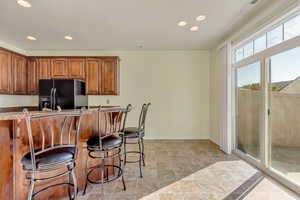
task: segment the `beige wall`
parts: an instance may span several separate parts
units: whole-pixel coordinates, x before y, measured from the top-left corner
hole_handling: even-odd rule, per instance
[[[66,51],[62,52],[52,51],[31,51],[28,55],[49,55],[64,56],[89,55],[93,56],[108,55],[117,55],[121,57],[120,72],[120,80],[121,92],[120,96],[89,96],[89,105],[106,105],[108,99],[111,105],[125,105],[129,103],[134,104],[134,110],[130,113],[129,120],[129,125],[136,125],[141,105],[145,102],[151,102],[152,105],[149,111],[147,126],[147,138],[154,139],[209,139],[209,122],[210,118],[209,103],[209,77],[210,55],[209,51],[145,51],[135,52],[125,51],[121,52],[117,51],[112,52],[90,51]]]
[[[275,146],[279,146],[300,147],[300,120],[299,116],[300,100],[300,94],[289,94],[278,92],[272,92],[271,101],[271,117],[270,126],[272,145]],[[258,91],[253,91],[245,89],[240,89],[238,93],[238,100],[239,104],[238,109],[238,121],[237,125],[238,138],[239,144],[242,144],[245,148],[253,146],[258,146],[259,142],[259,135],[260,137],[259,128],[260,124],[259,113],[260,99]]]
[[[35,96],[13,95],[0,95],[0,107],[7,107],[24,106],[36,106],[37,104],[37,97]]]

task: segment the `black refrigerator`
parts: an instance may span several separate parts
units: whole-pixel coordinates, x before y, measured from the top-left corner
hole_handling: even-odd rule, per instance
[[[40,79],[39,82],[39,109],[41,110],[44,108],[55,110],[60,106],[61,109],[78,109],[82,107],[88,107],[88,96],[85,95],[85,81],[76,79]]]

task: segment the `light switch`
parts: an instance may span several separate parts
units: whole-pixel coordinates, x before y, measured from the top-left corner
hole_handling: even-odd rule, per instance
[[[106,101],[107,104],[110,104],[110,100],[108,98]]]

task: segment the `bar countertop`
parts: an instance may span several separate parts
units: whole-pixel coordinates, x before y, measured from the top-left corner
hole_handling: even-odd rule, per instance
[[[20,107],[16,109],[13,110],[18,110],[20,111],[16,111],[10,112],[12,111],[7,111],[4,109],[0,110],[0,120],[21,120],[25,118],[25,114],[22,110],[27,107]],[[31,109],[28,109],[30,113],[35,114],[43,113],[48,112],[71,112],[78,113],[82,110],[78,109],[64,110],[59,111],[55,110],[51,111],[39,111],[36,107],[36,109],[33,107],[28,107]],[[97,108],[98,110],[99,106],[94,106],[86,109],[86,113],[91,113],[97,111]],[[117,106],[104,106],[104,108],[119,107]],[[35,109],[32,109],[33,108]]]

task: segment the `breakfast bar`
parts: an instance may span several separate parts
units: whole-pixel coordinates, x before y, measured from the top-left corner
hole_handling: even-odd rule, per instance
[[[0,188],[0,199],[13,200],[20,200],[27,199],[27,195],[29,190],[29,182],[26,178],[26,173],[23,169],[21,161],[23,156],[30,151],[29,146],[25,115],[23,112],[5,112],[0,114],[0,145],[1,149],[0,166],[1,171]],[[88,139],[97,134],[98,129],[97,120],[101,120],[97,111],[97,108],[91,108],[86,110],[84,115],[82,116],[80,132],[78,143],[78,155],[76,161],[75,173],[76,173],[78,188],[80,192],[83,189],[86,182],[86,170],[92,166],[96,165],[98,163],[88,161],[86,143]],[[67,186],[58,186],[41,193],[34,199],[58,199],[69,196],[66,187]],[[41,182],[41,185],[37,184],[36,187],[45,187],[49,183]],[[67,112],[76,113],[80,112],[80,110],[68,110]],[[49,111],[29,111],[32,113],[40,113],[47,112]],[[112,168],[107,173],[111,174],[114,173]],[[56,181],[64,181],[63,177]],[[37,132],[34,126],[32,132]],[[60,112],[58,111],[51,111],[51,113]],[[49,139],[46,135],[46,140]],[[113,159],[110,160],[113,164]],[[97,176],[96,174],[92,176]],[[52,180],[51,184],[53,184]]]

